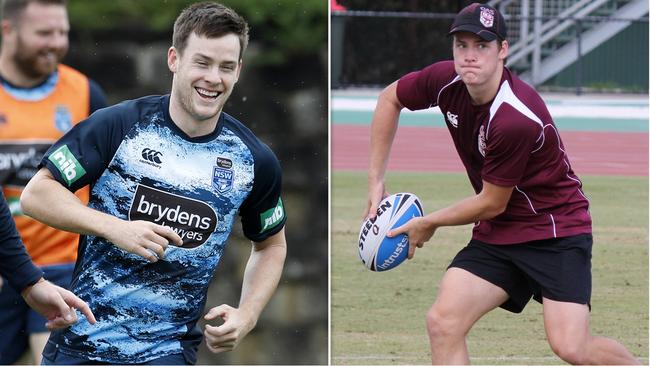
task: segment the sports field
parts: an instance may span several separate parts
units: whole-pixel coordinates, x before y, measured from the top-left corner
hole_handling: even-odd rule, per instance
[[[436,297],[437,285],[449,261],[469,239],[471,226],[439,229],[432,240],[416,252],[415,258],[388,272],[376,273],[368,271],[358,258],[356,241],[366,198],[367,132],[371,112],[358,106],[365,103],[373,107],[372,96],[335,96],[332,105],[332,247],[331,338],[332,364],[425,364],[430,362],[424,315]],[[606,106],[611,114],[596,116],[578,114],[571,116],[571,105],[563,103],[567,110],[556,119],[575,169],[583,180],[585,192],[590,200],[594,227],[592,315],[592,332],[617,338],[647,365],[648,358],[648,129],[646,101],[619,101]],[[459,162],[448,143],[434,113],[428,116],[422,113],[407,114],[402,122],[406,128],[398,133],[399,144],[395,145],[386,184],[390,192],[412,191],[422,199],[425,210],[429,212],[473,193]],[[546,344],[540,304],[532,301],[522,314],[512,314],[502,310],[492,312],[477,323],[467,339],[473,364],[562,364]]]

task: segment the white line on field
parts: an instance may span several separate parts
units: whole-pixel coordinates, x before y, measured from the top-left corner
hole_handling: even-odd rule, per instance
[[[333,359],[338,361],[355,360],[414,360],[426,358],[422,356],[385,356],[334,356]],[[559,357],[549,356],[534,357],[522,356],[506,356],[484,357],[478,356],[480,357],[470,357],[471,360],[480,361],[488,361],[492,360],[501,361],[510,361],[553,360],[559,360]],[[648,357],[636,357],[640,360],[648,360]]]
[[[587,108],[583,105],[575,104],[573,105],[569,104],[555,105],[551,104],[547,106],[552,116],[556,118],[561,117],[601,118],[626,119],[647,119],[649,111],[648,105],[630,106],[592,105]],[[333,111],[374,111],[376,104],[376,100],[333,98],[331,105]],[[416,111],[411,111],[405,110],[405,113],[432,114],[439,116],[441,113],[438,107],[429,109]]]
[[[426,356],[359,356],[335,356],[334,359],[342,361],[349,360],[396,360],[394,359],[403,360],[414,360],[421,359]],[[550,360],[557,359],[557,357],[548,356],[538,357],[514,356],[497,356],[495,357],[470,357],[471,360]]]

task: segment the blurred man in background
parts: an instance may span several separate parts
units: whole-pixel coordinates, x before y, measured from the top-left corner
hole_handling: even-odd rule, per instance
[[[2,5],[0,64],[0,183],[23,241],[33,261],[43,270],[45,278],[54,283],[67,288],[70,282],[76,258],[78,235],[53,229],[23,215],[18,201],[23,188],[27,182],[36,172],[38,163],[46,150],[75,124],[85,118],[95,110],[106,106],[105,97],[99,86],[79,72],[60,63],[68,50],[68,38],[69,26],[65,0],[3,0]],[[28,347],[32,350],[34,363],[40,363],[40,355],[49,334],[45,326],[45,319],[28,307],[18,292],[9,286],[0,286],[0,364],[15,363]],[[88,192],[87,187],[77,194],[87,202]]]

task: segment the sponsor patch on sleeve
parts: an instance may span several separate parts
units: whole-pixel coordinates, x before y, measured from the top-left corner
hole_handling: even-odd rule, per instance
[[[86,174],[85,170],[70,151],[67,145],[63,145],[53,152],[48,158],[59,171],[66,182],[69,187],[76,181]]]
[[[281,198],[277,202],[277,206],[264,212],[260,216],[262,229],[261,229],[260,233],[264,232],[271,229],[281,223],[285,215],[283,205]]]

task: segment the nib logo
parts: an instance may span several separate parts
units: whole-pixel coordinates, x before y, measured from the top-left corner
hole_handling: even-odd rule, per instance
[[[58,170],[68,185],[69,187],[77,180],[87,173],[66,145],[63,145],[53,152],[48,158]]]
[[[285,215],[284,210],[283,204],[281,198],[277,202],[277,206],[264,212],[260,215],[261,223],[262,228],[260,232],[261,233],[274,227],[281,223]]]

